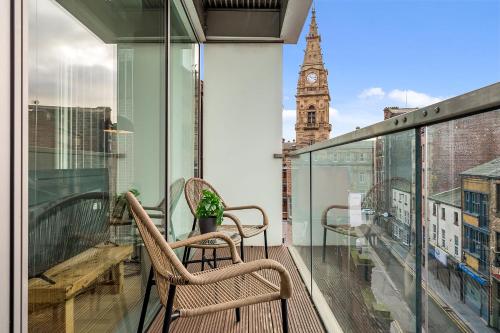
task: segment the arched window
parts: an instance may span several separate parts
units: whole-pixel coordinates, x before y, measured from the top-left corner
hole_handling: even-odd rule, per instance
[[[314,106],[310,106],[307,113],[307,123],[310,124],[315,124],[316,122],[316,112]]]

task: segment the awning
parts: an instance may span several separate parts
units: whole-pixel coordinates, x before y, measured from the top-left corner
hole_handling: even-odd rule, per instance
[[[471,269],[466,265],[464,263],[460,263],[459,266],[459,267],[463,272],[467,274],[473,279],[478,282],[481,286],[486,286],[488,285],[488,281],[480,276]]]

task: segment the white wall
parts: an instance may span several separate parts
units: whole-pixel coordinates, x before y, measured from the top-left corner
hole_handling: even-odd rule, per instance
[[[281,153],[282,123],[282,44],[214,44],[205,45],[204,56],[204,138],[204,178],[213,184],[230,206],[249,204],[257,204],[265,209],[270,219],[270,228],[268,232],[269,245],[280,245],[282,239],[281,220],[281,159],[272,158],[274,153]],[[261,223],[260,216],[256,213],[240,215],[244,223],[251,224]],[[257,236],[248,240],[245,245],[263,245],[263,236]]]
[[[430,225],[429,234],[431,242],[434,246],[437,246],[446,251],[449,255],[453,256],[456,260],[461,261],[462,245],[461,229],[462,223],[462,212],[460,208],[431,200],[429,200],[429,207]],[[437,237],[436,241],[432,239],[433,235],[433,225],[436,225],[437,231],[436,233]],[[455,236],[458,236],[458,253],[455,252]],[[454,213],[458,213],[458,223],[456,226],[454,219]],[[442,246],[443,230],[445,231],[445,247]],[[433,204],[436,204],[436,216],[433,216]],[[442,209],[445,208],[445,219],[442,219]]]

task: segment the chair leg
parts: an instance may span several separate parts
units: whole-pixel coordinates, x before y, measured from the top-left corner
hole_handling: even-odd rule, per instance
[[[189,260],[191,249],[191,247],[186,247],[185,250],[185,255],[183,259],[184,259],[183,261],[183,265],[187,268]]]
[[[176,290],[176,286],[172,284],[170,284],[165,312],[165,316],[164,319],[162,332],[164,333],[168,333],[171,321],[171,319],[173,308],[175,294]]]
[[[242,261],[244,261],[244,245],[243,238],[241,238],[240,249],[240,256]]]
[[[326,259],[326,243],[327,235],[327,231],[328,230],[324,229],[323,241],[322,258],[322,262],[324,263]]]
[[[137,331],[138,333],[142,333],[143,331],[144,323],[150,296],[151,290],[154,283],[153,279],[154,275],[153,269],[151,266],[148,279],[145,293],[142,306],[140,318]]]
[[[267,234],[267,230],[264,230],[264,236],[265,258],[267,259],[269,258],[268,253],[268,249]]]
[[[240,322],[241,317],[241,313],[240,308],[236,308],[235,311],[236,317],[236,321],[239,322]]]
[[[202,249],[201,264],[201,271],[204,271],[205,261],[205,249]]]
[[[287,299],[281,299],[281,303],[282,321],[282,325],[283,333],[288,333],[288,314],[287,303]]]

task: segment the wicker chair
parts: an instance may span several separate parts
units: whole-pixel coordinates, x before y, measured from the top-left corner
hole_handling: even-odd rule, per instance
[[[292,296],[292,284],[290,276],[286,269],[279,263],[273,260],[265,259],[258,260],[247,263],[242,262],[231,239],[223,233],[217,232],[205,234],[168,244],[133,194],[129,192],[126,196],[139,231],[150,256],[155,276],[156,284],[162,305],[166,308],[163,327],[163,332],[168,332],[171,320],[181,317],[190,317],[208,314],[230,309],[236,309],[236,321],[240,320],[240,307],[281,299],[283,332],[288,332],[287,300]],[[190,274],[177,257],[173,250],[180,247],[212,238],[224,239],[228,244],[233,262],[233,265]],[[273,270],[279,273],[280,279],[280,285],[276,286],[257,273],[262,270]],[[180,293],[175,293],[178,286]]]
[[[261,207],[254,205],[228,207],[220,195],[211,184],[204,180],[199,178],[190,178],[185,185],[185,197],[193,216],[195,216],[198,204],[201,199],[203,190],[209,190],[217,194],[221,200],[224,207],[224,217],[226,217],[233,221],[235,225],[221,225],[218,230],[231,230],[239,233],[241,237],[240,250],[241,259],[244,260],[244,238],[249,238],[264,232],[264,239],[265,255],[266,259],[270,257],[268,256],[267,235],[267,230],[269,222],[267,215]],[[243,225],[239,219],[234,215],[230,213],[226,213],[229,211],[250,210],[252,209],[257,210],[262,214],[263,222],[261,225]],[[196,217],[193,223],[193,231],[196,223]]]
[[[338,232],[340,228],[344,227],[346,226],[330,225],[328,224],[327,220],[328,212],[333,209],[338,209],[347,210],[349,206],[342,205],[338,205],[334,204],[336,205],[331,205],[329,206],[323,211],[321,219],[321,224],[324,229],[323,234],[323,239],[322,258],[322,262],[325,262],[326,258],[326,249],[327,231],[331,231]]]

